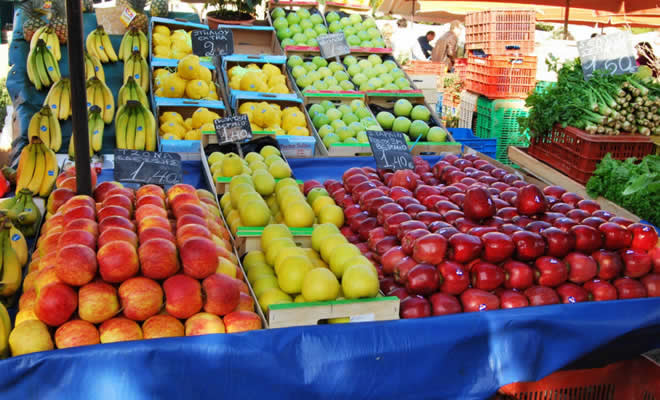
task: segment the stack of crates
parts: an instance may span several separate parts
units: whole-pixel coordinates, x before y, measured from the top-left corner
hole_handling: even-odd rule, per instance
[[[524,100],[513,99],[505,100],[500,99],[492,100],[482,96],[477,100],[477,113],[476,136],[480,138],[497,138],[497,144],[496,159],[504,164],[511,165],[507,152],[508,146],[525,147],[529,147],[529,136],[528,132],[521,132],[519,127],[518,118],[527,116],[528,112],[524,105]]]
[[[537,58],[532,55],[534,51],[535,11],[530,9],[492,9],[481,12],[471,13],[466,16],[466,48],[468,52],[466,87],[468,91],[481,95],[477,102],[477,110],[476,135],[481,138],[498,138],[497,158],[501,163],[510,164],[507,154],[508,146],[529,147],[529,135],[519,131],[518,118],[528,115],[523,101],[536,87],[536,74]]]

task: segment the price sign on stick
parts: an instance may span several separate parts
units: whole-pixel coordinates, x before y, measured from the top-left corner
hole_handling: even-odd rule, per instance
[[[224,28],[220,28],[215,30],[195,30],[191,32],[191,37],[193,53],[196,55],[204,57],[210,57],[218,55],[223,56],[233,54],[234,50],[233,34],[231,30]]]
[[[603,70],[615,75],[635,72],[637,68],[634,50],[632,44],[632,35],[628,32],[621,32],[612,34],[599,36],[590,39],[577,42],[578,50],[585,79],[590,79],[595,70]]]
[[[350,47],[349,47],[343,32],[321,35],[316,38],[319,45],[322,57],[326,59],[345,55],[350,54]]]
[[[147,184],[154,184],[166,186],[177,184],[182,182],[182,171],[181,156],[176,153],[137,151],[139,150],[134,150],[116,149],[114,153],[114,179],[121,182],[129,182]]]
[[[414,169],[414,164],[408,146],[402,133],[389,131],[367,131],[366,133],[372,150],[373,156],[376,162],[377,168],[382,169],[400,170],[405,169]]]
[[[252,133],[250,123],[246,114],[240,114],[238,115],[214,120],[214,125],[219,144],[231,142],[237,142],[252,138]]]

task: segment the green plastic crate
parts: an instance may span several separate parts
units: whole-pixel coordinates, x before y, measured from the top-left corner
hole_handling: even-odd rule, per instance
[[[490,100],[482,96],[478,99],[477,106],[477,118],[476,135],[481,138],[494,138],[498,139],[497,152],[497,160],[508,165],[512,164],[508,158],[507,151],[508,146],[529,147],[529,135],[520,133],[519,129],[518,118],[528,115],[528,111],[524,108],[524,100]]]

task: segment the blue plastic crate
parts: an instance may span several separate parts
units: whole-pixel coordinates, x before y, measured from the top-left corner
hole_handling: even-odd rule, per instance
[[[497,138],[487,139],[478,138],[474,135],[471,129],[465,128],[448,128],[448,130],[456,141],[492,158],[496,158],[497,152]]]

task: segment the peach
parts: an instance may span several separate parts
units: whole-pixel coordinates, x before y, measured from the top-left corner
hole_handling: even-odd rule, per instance
[[[34,288],[38,296],[41,289],[53,283],[61,283],[61,280],[57,276],[56,270],[54,265],[40,270],[34,281]]]
[[[81,346],[99,344],[100,342],[99,332],[95,326],[88,322],[83,320],[73,320],[65,323],[57,329],[54,336],[56,347],[60,349]]]
[[[187,240],[180,247],[180,255],[184,273],[192,277],[199,279],[203,279],[214,273],[217,267],[218,263],[217,255],[215,245],[210,239],[201,237],[192,237]]]
[[[138,233],[140,233],[144,230],[148,228],[154,227],[158,227],[166,230],[172,232],[171,226],[169,222],[165,217],[159,216],[154,215],[152,216],[148,216],[138,223]],[[139,212],[142,208],[136,210]]]
[[[61,171],[57,177],[56,179],[56,183],[59,187],[59,183],[63,181],[65,179],[71,177],[75,177],[76,175],[75,166],[71,166],[71,167]]]
[[[56,265],[57,251],[57,250],[50,252],[44,256],[39,258],[39,270],[42,270],[50,267],[54,267]]]
[[[95,236],[91,233],[85,230],[66,230],[60,235],[59,240],[58,246],[60,249],[65,246],[72,244],[76,244],[83,245],[88,247],[94,251],[96,250],[96,240]]]
[[[173,208],[173,214],[177,219],[182,216],[187,215],[195,215],[203,219],[207,217],[208,213],[204,207],[201,204],[185,203],[179,205],[175,208]]]
[[[194,315],[187,319],[185,325],[185,336],[193,336],[220,333],[225,333],[225,327],[221,318],[213,314],[203,312]]]
[[[179,261],[177,253],[177,249],[174,243],[166,239],[158,238],[154,238],[141,243],[138,251],[142,274],[147,277],[154,279],[165,279],[175,274],[179,269]]]
[[[233,278],[237,278],[237,272],[238,268],[229,260],[223,257],[218,257],[218,265],[216,271],[216,273],[224,274]]]
[[[126,218],[118,216],[111,216],[103,220],[99,225],[99,232],[102,233],[107,229],[114,227],[118,227],[130,230],[135,232],[135,227],[134,223]]]
[[[156,227],[150,227],[152,228],[147,228],[143,230],[139,233],[139,242],[144,243],[149,240],[157,238],[164,239],[176,244],[175,236],[170,231],[162,228]]]
[[[206,221],[206,225],[209,229],[210,232],[214,235],[224,240],[229,240],[229,232],[224,228],[225,227],[216,223],[214,219],[207,218]]]
[[[50,233],[46,236],[41,239],[38,246],[38,252],[40,257],[43,257],[49,253],[55,251],[57,251],[59,243],[59,239],[61,235],[61,232],[56,232],[54,233]]]
[[[39,271],[40,263],[40,259],[37,254],[33,253],[33,256],[31,261],[28,267],[28,273],[32,272]]]
[[[209,191],[205,189],[197,189],[196,192],[198,196],[200,199],[201,200],[207,199],[212,201],[215,202],[215,195]]]
[[[64,204],[58,210],[59,213],[63,214],[72,209],[77,207],[84,206],[95,208],[95,201],[91,197],[84,195],[76,195],[71,198]]]
[[[256,313],[249,311],[234,311],[223,318],[227,333],[232,333],[249,331],[262,329],[262,323],[260,317]]]
[[[79,206],[66,211],[63,215],[64,215],[64,220],[66,224],[76,219],[83,218],[93,220],[95,220],[96,214],[96,209],[89,206]]]
[[[237,306],[234,311],[247,311],[254,312],[254,301],[252,297],[248,294],[241,292],[240,293],[239,302]]]
[[[250,292],[247,283],[239,279],[238,284],[240,292],[246,294],[250,295]]]
[[[101,343],[109,343],[126,341],[139,340],[143,339],[142,331],[140,327],[136,322],[126,318],[119,317],[113,318],[103,322],[99,328],[100,338]]]
[[[61,180],[58,178],[56,183],[56,187],[59,188],[64,188],[69,190],[76,191],[77,189],[77,181],[75,176],[73,177],[67,177]]]
[[[144,339],[151,339],[169,337],[180,337],[185,335],[184,326],[179,320],[169,315],[164,314],[162,315],[156,315],[151,317],[144,322],[142,327],[143,331]]]
[[[207,227],[207,223],[206,219],[198,216],[190,214],[180,216],[176,221],[177,228],[187,225],[195,225],[200,226]]]
[[[128,197],[120,194],[115,194],[105,198],[102,204],[103,207],[112,206],[118,206],[124,208],[132,214],[134,209],[132,200]]]
[[[127,197],[133,202],[134,202],[135,198],[135,194],[134,190],[126,187],[122,187],[120,188],[114,188],[108,191],[107,195],[105,197],[102,201],[103,201],[108,197],[115,195],[123,195]]]
[[[177,184],[170,187],[167,191],[167,199],[171,202],[173,198],[179,194],[183,193],[194,194],[196,195],[196,190],[192,185],[186,184]]]
[[[14,328],[26,321],[34,320],[39,321],[39,319],[36,315],[34,311],[34,309],[23,309],[25,310],[20,310],[16,315],[15,319]]]
[[[201,203],[199,199],[196,194],[186,193],[180,193],[173,198],[169,200],[169,205],[175,215],[177,214],[177,209],[181,207],[182,205],[187,204],[200,205]]]
[[[201,286],[198,281],[188,276],[182,274],[178,274],[169,278],[163,283],[163,287],[165,294],[167,312],[174,317],[181,319],[188,318],[201,310],[203,305]]]
[[[102,281],[96,281],[83,286],[79,290],[79,305],[78,312],[81,319],[96,324],[103,322],[115,316],[120,310],[116,289],[112,286]]]
[[[176,232],[176,236],[178,245],[182,247],[185,242],[190,239],[194,237],[200,237],[208,239],[211,239],[211,234],[208,229],[202,226],[196,225],[186,225],[178,228]]]
[[[117,227],[108,228],[99,236],[98,243],[99,248],[110,242],[115,241],[123,241],[127,242],[131,244],[136,248],[138,244],[138,238],[134,231],[128,229]]]
[[[222,316],[232,312],[238,306],[240,298],[240,292],[237,280],[224,274],[214,273],[203,280],[202,285],[205,295],[204,311]]]
[[[97,257],[100,274],[104,281],[114,283],[122,282],[137,274],[139,270],[139,263],[136,248],[130,243],[123,241],[113,241],[107,243],[98,250]]]
[[[159,312],[163,304],[163,292],[159,284],[152,279],[141,277],[136,277],[127,280],[121,284],[118,290],[120,301],[123,311],[123,315],[127,318],[138,321],[143,321]]]
[[[75,196],[75,191],[65,188],[57,188],[51,192],[48,198],[47,205],[47,211],[53,214],[55,214],[59,208],[71,198]]]
[[[73,244],[61,248],[58,252],[57,256],[55,269],[58,278],[63,282],[72,286],[81,286],[90,282],[95,276],[97,269],[97,263],[95,251],[84,245]]]
[[[40,289],[37,296],[34,311],[39,320],[50,326],[59,326],[69,319],[77,307],[77,294],[71,287],[63,283],[52,283]]]
[[[215,235],[212,235],[211,238],[216,245],[217,246],[227,250],[228,251],[232,251],[232,246],[229,242],[222,239]]]
[[[236,272],[236,279],[243,281],[245,280],[245,277],[241,268],[241,267],[236,264],[234,264],[237,271]]]
[[[149,195],[153,195],[158,197],[164,200],[166,197],[164,190],[160,186],[153,184],[148,184],[140,187],[136,192],[136,198],[139,199]]]
[[[84,230],[90,232],[95,238],[98,237],[98,224],[94,221],[87,219],[76,219],[71,221],[66,225],[65,230]]]
[[[42,228],[42,236],[48,234],[56,233],[61,232],[69,221],[66,221],[63,214],[55,214],[45,222]]]
[[[136,204],[136,208],[139,208],[146,205],[153,205],[164,209],[165,205],[164,201],[161,197],[154,195],[144,195],[146,196],[138,197]]]
[[[163,218],[167,218],[167,211],[162,207],[157,206],[152,204],[147,204],[138,208],[135,213],[135,218],[138,224],[141,224],[143,220],[147,217],[154,216],[158,216]]]
[[[94,197],[96,201],[100,203],[107,197],[107,193],[111,190],[123,187],[121,183],[114,181],[107,181],[99,184],[94,190]]]
[[[108,205],[100,208],[97,214],[97,219],[99,223],[105,219],[111,216],[120,216],[127,219],[131,220],[131,212],[125,208],[119,206],[113,205]]]
[[[205,199],[201,199],[202,204],[205,208],[208,214],[211,214],[219,217],[220,216],[220,212],[215,202],[210,201],[212,200]]]
[[[18,310],[33,309],[36,301],[36,290],[32,289],[26,290],[24,288],[23,294],[19,297]]]
[[[233,263],[236,264],[238,263],[237,258],[234,254],[234,253],[229,251],[226,247],[220,247],[216,245],[216,253],[218,257],[222,257],[228,259]]]

